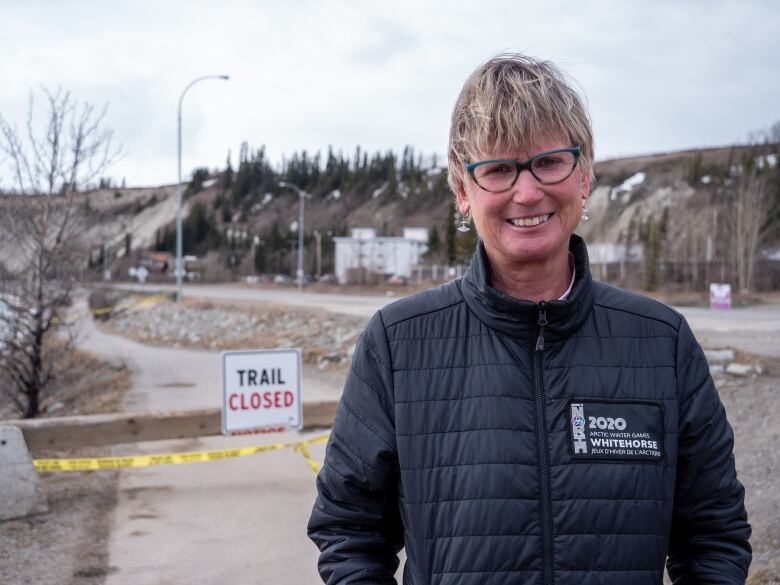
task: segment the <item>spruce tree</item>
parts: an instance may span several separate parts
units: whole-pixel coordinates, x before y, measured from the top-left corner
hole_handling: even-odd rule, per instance
[[[446,256],[448,264],[452,265],[455,264],[456,258],[456,246],[455,207],[454,200],[451,200],[447,207],[447,214],[445,222],[445,238]]]

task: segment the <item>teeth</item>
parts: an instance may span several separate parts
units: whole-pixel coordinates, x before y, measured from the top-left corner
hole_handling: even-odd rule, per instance
[[[548,220],[551,214],[546,214],[530,218],[526,218],[510,219],[509,222],[516,226],[527,227],[532,227],[540,224]]]

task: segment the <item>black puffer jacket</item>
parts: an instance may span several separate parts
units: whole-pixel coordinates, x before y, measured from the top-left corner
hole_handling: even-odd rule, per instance
[[[399,548],[406,547],[404,583],[417,585],[592,584],[660,584],[667,554],[669,573],[676,584],[744,584],[751,556],[743,488],[736,478],[732,449],[733,437],[702,352],[683,317],[664,305],[591,280],[583,241],[572,236],[577,279],[568,300],[537,304],[513,299],[490,287],[485,256],[481,246],[464,278],[390,305],[373,316],[356,352],[318,481],[318,494],[308,531],[321,550],[319,570],[327,584],[393,583]]]

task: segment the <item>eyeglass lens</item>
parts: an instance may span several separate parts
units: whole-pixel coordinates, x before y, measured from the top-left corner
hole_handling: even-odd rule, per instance
[[[566,179],[573,172],[575,161],[575,154],[571,152],[557,152],[541,155],[530,160],[530,169],[532,174],[540,183],[549,184],[560,182]],[[512,162],[488,162],[478,165],[473,171],[475,180],[479,186],[488,191],[502,191],[510,188],[516,180],[518,172],[517,165]]]

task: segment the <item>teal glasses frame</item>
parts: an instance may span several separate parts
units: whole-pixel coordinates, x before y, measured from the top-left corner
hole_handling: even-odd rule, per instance
[[[581,149],[579,145],[569,148],[564,148],[543,152],[532,157],[525,161],[520,161],[509,159],[493,159],[477,161],[463,165],[467,172],[474,182],[481,188],[487,191],[497,193],[503,192],[512,188],[523,170],[528,170],[531,174],[540,184],[551,185],[560,183],[566,180],[572,174],[578,163],[581,153]],[[515,177],[507,187],[500,190],[495,190],[485,189],[478,181],[475,174],[475,170],[480,166],[495,163],[503,163],[514,165],[516,169]],[[572,153],[574,156],[574,160],[570,170],[565,176],[560,179],[553,181],[546,181],[539,178],[533,170],[533,162],[550,155],[563,152]]]

